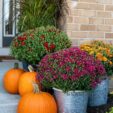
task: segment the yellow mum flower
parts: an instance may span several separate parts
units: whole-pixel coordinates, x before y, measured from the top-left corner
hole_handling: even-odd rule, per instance
[[[92,51],[88,54],[93,55],[94,53],[94,51]]]
[[[109,64],[110,63],[111,66],[113,64],[110,60]]]
[[[111,55],[110,53],[109,57],[113,57],[112,53]]]
[[[98,48],[100,51],[104,49],[103,47],[100,47]]]
[[[98,60],[103,61],[103,55],[101,53],[97,53],[96,56]]]
[[[102,61],[106,61],[105,62],[108,60],[105,56],[104,58],[103,56]]]
[[[97,52],[96,57],[102,57],[104,56],[100,53],[98,53]]]

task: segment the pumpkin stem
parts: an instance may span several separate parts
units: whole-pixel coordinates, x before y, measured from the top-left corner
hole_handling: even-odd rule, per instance
[[[17,63],[18,62],[14,63],[14,69],[18,69],[19,68],[19,64]]]
[[[35,93],[39,93],[40,91],[38,84],[34,83],[33,82],[34,92]]]
[[[32,66],[30,64],[28,67],[29,72],[33,72],[34,70]]]

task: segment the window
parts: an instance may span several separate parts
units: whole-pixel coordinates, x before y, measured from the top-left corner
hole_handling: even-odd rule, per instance
[[[16,21],[15,11],[15,7],[14,3],[15,5],[15,0],[4,0],[4,1],[3,5],[4,3],[3,8],[3,33],[4,37],[14,37],[16,33],[16,23],[15,19]]]
[[[2,37],[1,41],[2,39],[2,45],[1,43],[2,47],[9,47],[11,42],[15,36],[18,32],[17,28],[16,30],[17,26],[16,28],[17,24],[17,19],[19,15],[20,11],[19,12],[20,8],[19,6],[20,6],[19,0],[1,0],[2,2],[2,10],[3,8],[2,15]]]

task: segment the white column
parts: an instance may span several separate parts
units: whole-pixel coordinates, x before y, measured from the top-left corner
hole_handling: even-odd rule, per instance
[[[3,38],[3,30],[2,32],[3,24],[3,0],[0,0],[0,48],[4,47],[3,46],[3,42],[2,44]]]

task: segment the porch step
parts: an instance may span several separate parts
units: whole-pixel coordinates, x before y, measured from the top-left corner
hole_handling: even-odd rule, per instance
[[[5,93],[0,93],[0,113],[17,113],[17,107],[20,97],[19,95],[13,95]]]
[[[0,56],[0,61],[5,60],[14,60],[15,58],[11,56]]]

